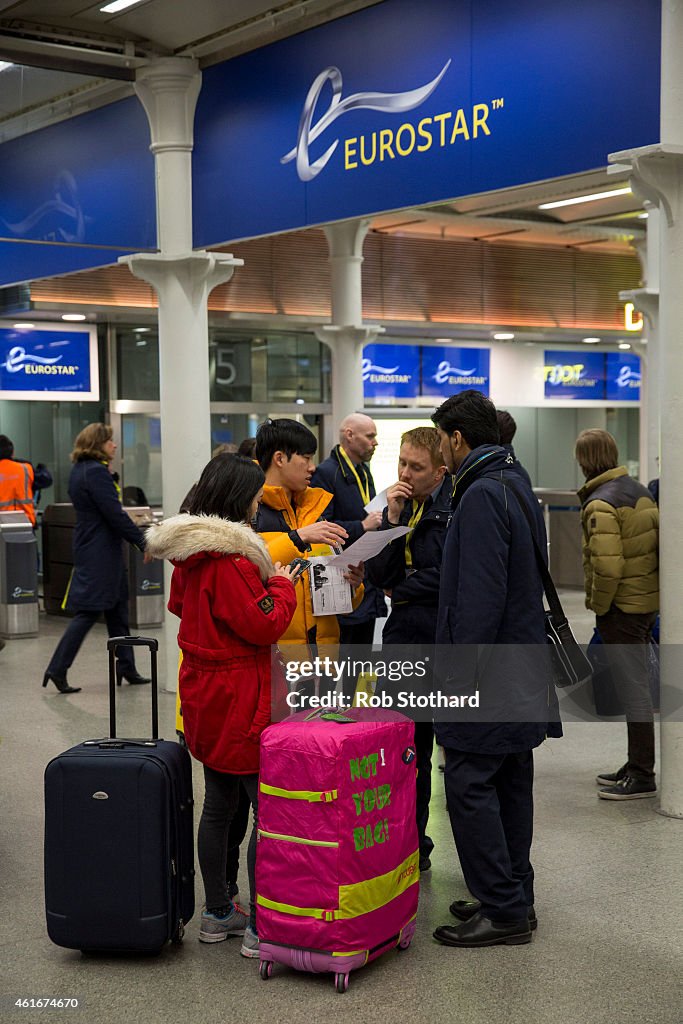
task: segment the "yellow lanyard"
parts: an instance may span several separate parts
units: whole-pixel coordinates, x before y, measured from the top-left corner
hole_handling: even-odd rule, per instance
[[[122,502],[122,490],[120,484],[114,479],[112,474],[112,481],[115,487],[115,488],[119,502]],[[99,460],[102,464],[106,466],[109,472],[109,462],[103,460]]]
[[[410,548],[410,538],[415,527],[420,520],[424,511],[426,501],[418,504],[414,499],[412,502],[412,514],[409,520],[408,525],[411,531],[406,537],[405,548],[405,557],[406,567],[412,567],[412,554]]]
[[[369,481],[366,480],[365,485],[361,480],[361,478],[356,468],[343,448],[340,444],[339,451],[351,470],[356,480],[364,506],[370,502],[370,490]]]

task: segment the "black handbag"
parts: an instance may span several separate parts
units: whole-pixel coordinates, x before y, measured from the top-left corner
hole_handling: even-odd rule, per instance
[[[536,540],[532,518],[522,496],[509,478],[491,477],[501,481],[514,495],[529,526],[537,564],[549,608],[545,610],[545,628],[548,642],[551,646],[551,655],[553,680],[556,687],[562,688],[586,682],[592,677],[592,664],[586,654],[577,642],[562,606],[542,552]]]

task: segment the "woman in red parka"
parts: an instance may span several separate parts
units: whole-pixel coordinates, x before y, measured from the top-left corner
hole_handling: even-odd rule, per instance
[[[273,565],[264,542],[248,525],[262,496],[264,476],[257,464],[239,455],[223,454],[211,460],[202,473],[188,513],[175,516],[148,530],[147,549],[154,557],[170,559],[174,566],[168,608],[181,619],[178,640],[183,656],[179,677],[185,739],[191,752],[204,766],[205,797],[198,835],[198,854],[206,895],[206,907],[202,914],[199,939],[214,943],[235,935],[244,935],[242,950],[245,956],[258,956],[254,903],[255,827],[250,839],[247,857],[251,899],[249,917],[229,899],[226,876],[226,856],[229,826],[238,805],[240,782],[248,792],[256,822],[260,736],[271,717],[271,648],[285,631],[297,606],[290,568]]]

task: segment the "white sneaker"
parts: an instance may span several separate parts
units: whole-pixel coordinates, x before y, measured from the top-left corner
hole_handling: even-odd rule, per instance
[[[256,933],[249,924],[246,926],[244,936],[240,952],[242,956],[249,958],[259,958],[259,939]]]

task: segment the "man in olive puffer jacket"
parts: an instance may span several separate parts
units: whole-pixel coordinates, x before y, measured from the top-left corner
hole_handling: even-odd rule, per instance
[[[629,476],[625,467],[618,465],[618,450],[614,438],[606,431],[595,429],[582,432],[576,442],[575,455],[587,481],[578,493],[582,504],[583,558],[587,605],[596,615],[596,625],[603,643],[610,645],[610,662],[626,714],[628,737],[628,756],[626,764],[615,773],[601,773],[596,780],[606,786],[597,793],[600,798],[618,800],[651,797],[656,794],[653,708],[647,673],[647,649],[659,606],[658,544],[659,538],[658,508],[647,488]]]

